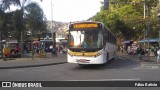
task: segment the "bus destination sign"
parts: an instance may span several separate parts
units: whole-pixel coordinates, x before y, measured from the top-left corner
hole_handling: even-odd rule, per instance
[[[94,23],[90,23],[84,24],[85,23],[82,24],[78,23],[80,24],[73,24],[73,28],[77,29],[80,28],[98,28],[98,24]]]

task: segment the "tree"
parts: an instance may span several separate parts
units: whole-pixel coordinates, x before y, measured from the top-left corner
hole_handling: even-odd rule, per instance
[[[42,31],[45,30],[46,26],[46,24],[43,19],[44,19],[43,16],[44,18],[43,13],[43,12],[41,8],[35,3],[32,3],[26,7],[25,8],[28,13],[26,16],[26,20],[28,28],[32,31],[31,35],[32,33],[31,37],[32,36],[31,38],[33,38],[33,35],[38,32],[42,32],[40,31],[44,32]],[[33,44],[31,45],[32,49],[32,59],[34,59],[33,56]],[[34,41],[32,40],[31,40],[32,42]]]
[[[46,30],[46,22],[44,20],[44,15],[42,10],[38,5],[37,3],[30,3],[26,8],[25,6],[25,10],[29,13],[25,15],[26,17],[26,21],[28,28],[33,30],[33,33],[42,32],[45,30]]]
[[[0,4],[0,39],[1,45],[0,43],[1,48],[0,46],[1,54],[1,58],[3,58],[3,54],[2,50],[3,46],[2,41],[2,33],[4,26],[3,28],[4,24],[3,26],[4,22],[4,18],[3,20],[4,15],[4,11],[3,6],[4,5]]]
[[[17,19],[20,21],[21,25],[19,25],[20,29],[16,29],[17,30],[19,30],[16,32],[20,32],[18,31],[21,30],[20,33],[21,31],[21,56],[23,56],[23,43],[24,31],[25,25],[24,24],[25,20],[24,22],[25,18],[24,20],[25,16],[23,16],[28,14],[28,12],[24,12],[27,10],[25,10],[26,8],[25,7],[31,6],[29,5],[33,3],[29,3],[30,0],[2,0],[2,3],[5,7],[6,8],[10,9],[10,6],[13,5],[17,6],[17,10],[18,9],[20,10],[16,12],[20,14],[16,14],[21,16]],[[16,23],[14,21],[13,19],[13,21],[16,26]],[[15,18],[16,20],[16,17]]]
[[[155,8],[156,8],[158,0],[115,0],[110,0],[110,6],[109,10],[104,10],[102,6],[100,12],[97,13],[92,19],[92,20],[97,21],[103,22],[118,38],[118,39],[125,40],[129,39],[138,40],[143,38],[144,36],[144,29],[146,29],[146,23],[151,22],[150,25],[150,30],[156,31],[157,29],[156,24],[157,26],[157,19],[156,21],[157,15],[156,17],[157,12]],[[146,11],[145,9],[146,14],[146,18],[144,20],[144,2],[146,6],[145,5]],[[151,32],[154,33],[155,36],[155,32]],[[149,32],[148,32],[148,33],[152,34]],[[152,35],[149,36],[152,37]]]

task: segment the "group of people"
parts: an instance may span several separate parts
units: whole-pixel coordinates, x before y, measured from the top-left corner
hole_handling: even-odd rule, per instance
[[[126,53],[131,55],[138,55],[139,60],[142,61],[142,56],[145,55],[145,53],[148,53],[149,51],[148,50],[145,51],[145,50],[143,49],[141,45],[138,45],[138,46],[132,46],[133,47],[129,46],[125,49],[125,46],[124,49],[122,49],[123,47],[121,47],[121,51],[122,53]],[[155,46],[153,50],[154,50],[154,55],[155,56],[158,63],[160,61],[160,48],[158,46]],[[125,49],[125,50],[124,49]],[[125,50],[126,50],[126,51]]]
[[[144,53],[146,53],[142,47],[143,46],[139,46],[137,49],[137,54],[141,62],[142,60],[142,56],[146,54]],[[159,62],[160,56],[160,48],[156,47],[154,49],[154,54],[156,58],[157,62]],[[147,52],[148,54],[148,49]]]
[[[57,44],[55,49],[52,44],[51,46],[50,44],[50,47],[49,47],[51,50],[52,57],[55,56],[57,56],[58,51],[60,53],[66,53],[67,49],[67,47],[65,45]]]

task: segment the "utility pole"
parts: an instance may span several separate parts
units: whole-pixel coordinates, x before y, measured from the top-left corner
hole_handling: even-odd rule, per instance
[[[51,25],[52,35],[53,47],[56,51],[56,40],[55,37],[56,39],[56,34],[53,28],[53,11],[52,4],[52,0],[51,1]]]
[[[144,33],[145,31],[144,36],[144,38],[145,40],[147,35],[147,40],[148,46],[147,47],[149,51],[149,32],[148,34],[150,27],[149,28],[150,22],[147,21],[145,25],[148,27],[146,29],[145,27]],[[144,21],[146,18],[146,14],[148,17],[148,8],[146,4],[145,3],[144,1]],[[144,48],[146,49],[145,42],[144,44]],[[146,12],[147,9],[147,14]]]
[[[159,28],[159,48],[160,46],[160,0],[159,0],[158,11],[158,15],[157,13],[158,19],[158,20],[159,26],[158,24]]]
[[[3,41],[2,34],[3,36],[2,32],[3,34],[3,30],[2,26],[3,28],[3,23],[4,21],[2,19],[2,15],[3,17],[2,12],[1,10],[0,15],[0,36],[1,48],[0,46],[1,50],[1,57],[3,60]]]
[[[143,3],[144,11],[144,17],[143,17],[145,21],[146,17],[146,7],[145,3]],[[146,39],[146,28],[144,26],[144,40]],[[145,49],[146,51],[146,45],[144,41],[144,51]]]

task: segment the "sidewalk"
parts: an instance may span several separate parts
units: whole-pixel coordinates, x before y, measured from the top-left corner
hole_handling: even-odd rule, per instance
[[[51,65],[62,64],[67,63],[67,55],[65,54],[58,53],[58,55],[59,56],[55,57],[52,58],[50,53],[47,53],[46,56],[46,58],[34,58],[34,60],[31,59],[33,58],[11,58],[6,61],[5,61],[1,59],[0,60],[0,69],[5,69],[18,68],[33,67],[44,66]]]
[[[142,57],[143,63],[156,63],[156,57],[152,56],[144,56]],[[139,61],[139,59],[137,55],[132,55],[124,54],[123,52],[123,54],[119,52],[117,54],[118,56],[122,56],[133,59]]]
[[[46,56],[48,57],[44,58],[34,58],[34,60],[31,59],[33,58],[13,58],[9,59],[6,61],[5,61],[1,59],[0,60],[0,69],[7,69],[18,68],[33,67],[43,66],[52,65],[62,64],[67,63],[67,55],[65,54],[58,53],[58,57],[54,57],[52,58],[50,53],[47,53]],[[152,56],[153,57],[143,57],[143,63],[149,63],[153,64],[151,63],[156,63],[156,58]],[[139,61],[137,60],[139,60],[137,56],[136,55],[134,56],[125,54],[117,53],[118,56],[122,56],[127,58],[131,58],[131,59]]]

